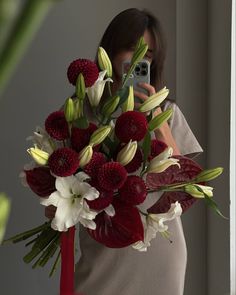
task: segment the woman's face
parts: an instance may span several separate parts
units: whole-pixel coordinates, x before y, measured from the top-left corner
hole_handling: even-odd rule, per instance
[[[121,52],[117,54],[113,60],[114,80],[113,86],[117,89],[120,85],[122,80],[122,64],[124,61],[131,60],[134,52],[134,49],[130,49],[132,50],[126,50]],[[145,59],[149,61],[151,63],[153,58],[154,42],[154,40],[152,35],[147,29],[144,33],[143,38],[144,36],[144,40],[148,46],[148,50],[144,58]]]

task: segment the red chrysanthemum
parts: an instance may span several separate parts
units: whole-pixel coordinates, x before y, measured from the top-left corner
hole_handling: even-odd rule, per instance
[[[157,156],[164,151],[167,147],[166,143],[161,141],[157,139],[153,139],[151,142],[151,150],[150,154],[148,158],[149,161],[153,159],[153,158]]]
[[[76,85],[76,81],[80,73],[82,73],[85,81],[85,84],[86,88],[92,86],[98,78],[99,72],[97,65],[92,61],[87,59],[79,59],[72,61],[68,68],[67,72],[67,76],[70,83],[74,85]]]
[[[47,197],[56,190],[55,185],[55,177],[51,175],[50,170],[48,167],[37,167],[31,170],[24,170],[24,171],[26,175],[26,179],[27,183],[33,192],[37,194],[38,196],[43,197]]]
[[[142,203],[145,199],[147,195],[146,185],[145,184],[143,180],[139,176],[133,175],[129,175],[131,176],[128,176],[124,184],[119,191],[119,198],[124,202],[130,205],[137,205]]]
[[[129,111],[122,113],[118,118],[116,122],[115,129],[115,133],[118,138],[122,142],[128,143],[131,139],[134,141],[139,141],[143,139],[147,131],[148,125],[146,118],[143,114],[137,111]]]
[[[90,123],[88,127],[88,128],[85,129],[73,127],[72,129],[71,136],[71,144],[72,148],[76,150],[78,153],[87,145],[88,145],[90,138],[92,134],[97,128],[96,124]],[[96,146],[95,149],[96,151]]]
[[[65,118],[64,112],[62,111],[57,111],[50,114],[45,121],[45,128],[47,132],[51,137],[56,139],[57,140],[64,140],[68,138],[69,136],[69,131],[68,124]]]
[[[75,151],[70,148],[64,147],[66,148],[60,148],[53,152],[50,156],[48,160],[48,164],[50,169],[52,173],[58,176],[63,177],[69,176],[76,172],[79,166],[79,160],[78,155]]]
[[[109,206],[112,203],[113,199],[113,191],[106,191],[102,190],[98,183],[94,181],[89,181],[90,185],[96,188],[99,192],[99,196],[97,199],[93,200],[86,200],[86,201],[90,208],[91,209],[98,211],[102,210]]]
[[[127,172],[123,166],[120,163],[116,162],[109,162],[107,163],[106,163],[99,169],[98,174],[98,181],[101,188],[108,191],[115,190],[121,188],[125,181],[127,177]]]
[[[83,169],[85,173],[89,175],[93,180],[97,179],[98,171],[102,166],[102,165],[106,163],[106,159],[104,155],[105,154],[103,154],[99,152],[94,152],[91,159],[87,165]]]

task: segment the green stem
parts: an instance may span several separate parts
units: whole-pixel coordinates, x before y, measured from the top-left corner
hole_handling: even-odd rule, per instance
[[[28,0],[22,10],[22,13],[19,15],[15,25],[10,36],[1,53],[0,60],[0,94],[2,93],[14,70],[16,66],[19,62],[25,51],[28,46],[33,38],[34,35],[39,28],[50,7],[51,7],[56,0]]]
[[[45,249],[48,245],[55,237],[57,233],[53,230],[51,230],[46,233],[45,234],[45,238],[44,236],[40,236],[35,244],[32,249],[28,254],[23,257],[24,262],[26,263],[30,263],[41,251]],[[37,246],[34,246],[36,245],[37,243]]]
[[[60,261],[61,255],[61,251],[59,251],[59,252],[54,263],[52,268],[49,274],[49,277],[52,277],[55,272],[56,269]]]
[[[21,242],[19,241],[25,240],[34,235],[49,227],[50,227],[50,221],[45,223],[44,224],[32,229],[16,235],[8,239],[3,241],[4,243],[12,241],[14,243]]]

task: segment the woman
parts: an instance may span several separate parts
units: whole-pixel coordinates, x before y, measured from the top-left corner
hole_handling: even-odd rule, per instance
[[[146,252],[139,252],[131,247],[116,249],[108,248],[98,243],[90,237],[84,227],[80,225],[79,234],[79,242],[81,250],[81,256],[76,266],[75,279],[76,291],[86,295],[155,295],[182,295],[184,290],[184,284],[187,256],[185,241],[180,218],[169,222],[169,229],[173,243],[159,235],[151,241],[151,245]],[[163,70],[166,51],[166,46],[161,26],[158,20],[148,12],[135,9],[129,9],[122,12],[114,18],[104,33],[100,44],[107,52],[113,64],[114,80],[112,91],[115,92],[121,85],[122,70],[121,66],[123,61],[131,59],[136,42],[142,35],[148,46],[148,50],[145,57],[151,64],[151,85],[144,83],[140,85],[151,95],[163,87]],[[171,106],[174,112],[169,123],[164,123],[160,129],[153,135],[173,148],[175,155],[181,154],[190,156],[203,151],[191,131],[183,115],[175,103],[167,100],[163,106],[163,110]],[[152,206],[157,200],[157,194],[151,194],[145,201],[142,209],[146,209]],[[141,92],[135,91],[135,96],[142,100],[146,100],[148,96]],[[46,217],[53,217],[53,210],[47,208]],[[156,115],[163,111],[159,108],[155,111]]]

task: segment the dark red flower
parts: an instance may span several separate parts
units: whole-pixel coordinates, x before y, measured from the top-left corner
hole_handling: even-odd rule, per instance
[[[99,72],[97,65],[92,61],[87,59],[78,59],[71,62],[71,63],[68,68],[67,72],[67,76],[70,83],[74,85],[76,85],[76,82],[78,77],[80,73],[82,73],[85,81],[85,84],[86,88],[92,86],[98,78]]]
[[[50,170],[48,167],[37,167],[31,170],[24,170],[24,171],[26,175],[26,180],[29,186],[34,193],[41,197],[47,197],[56,190],[55,185],[55,177],[51,175]]]
[[[143,203],[147,195],[146,185],[145,184],[143,180],[139,176],[133,175],[129,175],[131,176],[128,176],[124,184],[119,191],[119,196],[120,200],[130,205],[137,205]]]
[[[88,164],[83,168],[84,172],[89,175],[92,179],[97,179],[98,171],[102,166],[102,165],[106,163],[106,159],[103,153],[98,152],[94,152],[92,157]]]
[[[167,147],[166,143],[161,141],[162,140],[154,139],[151,142],[151,150],[150,154],[148,158],[149,162],[151,160],[158,155],[164,151]]]
[[[92,134],[97,128],[96,124],[90,123],[88,127],[88,128],[85,129],[73,127],[72,129],[71,136],[71,142],[72,148],[76,150],[79,153],[85,146],[89,144],[89,141]],[[95,149],[96,151],[96,146]]]
[[[99,169],[98,174],[98,180],[99,184],[102,189],[110,191],[115,190],[121,188],[125,181],[127,177],[127,172],[125,169],[120,163],[116,162],[107,162]]]
[[[65,118],[64,112],[62,111],[57,111],[52,113],[47,117],[47,118],[45,122],[45,128],[47,132],[51,137],[56,139],[59,140],[64,140],[68,138],[69,138],[69,131],[68,124]]]
[[[90,185],[96,188],[99,192],[99,196],[97,199],[91,200],[86,200],[86,201],[90,208],[91,209],[98,211],[102,210],[107,207],[112,203],[113,199],[113,191],[106,191],[102,190],[98,183],[94,181],[89,181]]]
[[[122,113],[118,118],[116,122],[115,129],[115,133],[118,138],[122,142],[128,143],[131,139],[134,141],[139,141],[143,139],[147,131],[148,125],[146,118],[143,114],[137,111],[129,111]]]
[[[70,148],[64,147],[66,148],[60,148],[53,152],[50,156],[48,160],[48,164],[50,169],[52,173],[58,176],[63,177],[69,176],[76,172],[79,166],[79,160],[78,155],[75,151]]]
[[[136,242],[144,239],[144,231],[143,226],[138,209],[136,207],[127,205],[127,204],[120,202],[116,199],[112,204],[114,207],[116,214],[112,217],[108,216],[104,211],[98,214],[95,219],[96,226],[96,230],[87,229],[88,232],[93,239],[107,247],[114,248],[120,248],[128,246]]]
[[[179,159],[180,168],[176,165],[171,166],[161,173],[151,173],[147,175],[146,182],[148,188],[153,189],[157,189],[162,186],[170,184],[186,182],[194,178],[198,174],[202,171],[202,168],[194,161],[187,157],[181,156],[173,156],[171,157]],[[177,200],[180,203],[183,211],[184,212],[194,204],[197,200],[197,199],[184,192],[164,192],[159,200],[150,208],[148,210],[149,213],[155,213],[153,214],[163,213],[167,212],[171,207],[171,203],[175,203]]]

